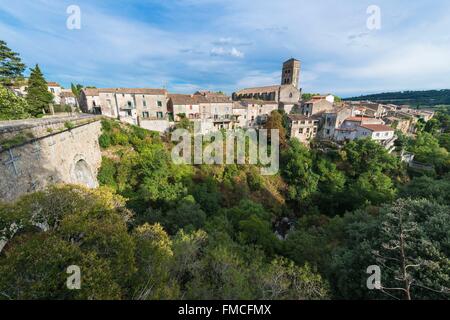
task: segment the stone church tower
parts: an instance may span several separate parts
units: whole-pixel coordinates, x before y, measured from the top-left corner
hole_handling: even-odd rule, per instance
[[[300,68],[301,65],[299,60],[293,59],[291,59],[283,63],[282,75],[281,80],[281,85],[285,85],[292,84],[295,88],[299,88],[299,84]]]

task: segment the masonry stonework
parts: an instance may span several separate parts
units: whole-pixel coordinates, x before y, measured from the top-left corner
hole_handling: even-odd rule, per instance
[[[17,135],[24,130],[33,132],[35,138],[11,149],[4,149],[0,151],[0,201],[13,201],[24,194],[41,190],[51,184],[63,183],[80,184],[93,188],[98,186],[96,177],[101,164],[101,153],[98,138],[101,133],[101,122],[93,118],[92,122],[82,123],[74,119],[74,127],[70,129],[64,127],[66,120],[47,122],[36,121],[33,125],[22,126],[17,130],[2,130],[0,125],[0,138],[3,139],[13,133]],[[58,125],[60,131],[52,133]]]

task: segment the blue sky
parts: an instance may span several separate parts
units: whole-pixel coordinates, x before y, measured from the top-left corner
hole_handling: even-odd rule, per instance
[[[317,0],[313,1],[291,0],[264,1],[228,0],[128,0],[0,0],[0,39],[7,41],[11,48],[19,52],[28,67],[39,63],[48,80],[60,82],[64,87],[74,82],[101,87],[165,87],[172,92],[191,93],[199,89],[220,90],[230,93],[240,88],[280,83],[280,68],[284,60],[294,57],[302,61],[301,86],[304,92],[334,93],[343,96],[385,91],[450,88],[450,1],[444,0],[371,0]],[[67,15],[66,10],[69,5],[78,5],[81,10],[81,30],[69,30],[66,26]],[[369,5],[378,5],[381,9],[381,29],[370,31],[366,25],[368,15],[366,11]]]

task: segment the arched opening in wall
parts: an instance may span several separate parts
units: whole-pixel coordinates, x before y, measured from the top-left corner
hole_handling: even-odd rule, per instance
[[[90,188],[95,188],[96,186],[96,181],[88,164],[85,160],[81,159],[82,160],[77,161],[74,168],[74,178],[77,180],[74,182],[86,186]]]

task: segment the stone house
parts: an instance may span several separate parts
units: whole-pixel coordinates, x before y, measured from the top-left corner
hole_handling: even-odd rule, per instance
[[[396,139],[395,132],[393,128],[385,125],[379,124],[364,124],[357,127],[356,132],[356,139],[365,138],[369,138],[380,143],[387,149],[392,152],[395,147],[394,144]]]
[[[322,115],[323,123],[322,127],[319,133],[320,138],[327,139],[333,139],[335,135],[336,129],[340,128],[345,120],[346,119],[352,116],[352,111],[350,108],[343,106],[345,107],[334,107],[333,110],[323,112],[323,117]]]
[[[355,117],[347,117],[339,127],[335,129],[335,133],[333,139],[338,142],[351,141],[357,138],[357,130],[361,125],[372,124],[377,124],[384,125],[384,121],[380,119],[359,116]]]
[[[168,94],[168,109],[173,115],[174,119],[176,122],[180,121],[183,114],[187,118],[191,120],[196,119],[200,119],[201,117],[200,106],[198,100],[193,97],[193,95],[179,94]]]
[[[411,128],[412,121],[411,117],[401,117],[389,116],[391,117],[387,117],[383,118],[386,124],[397,130],[398,130],[405,134],[409,133]]]
[[[301,142],[308,145],[310,141],[314,139],[317,135],[319,130],[320,120],[321,115],[311,116],[313,117],[308,117],[304,115],[296,114],[292,114],[288,116],[289,122],[289,130],[290,138],[297,138]]]
[[[81,93],[81,105],[83,110],[89,112],[96,113],[111,117],[119,117],[124,121],[134,124],[139,124],[140,119],[147,120],[168,120],[170,116],[167,106],[167,91],[164,89],[140,88],[103,88],[99,89],[83,89]]]
[[[54,82],[47,82],[48,90],[50,92],[53,94],[54,98],[53,102],[58,105],[61,104],[61,100],[60,95],[62,91],[62,88],[58,83]]]
[[[233,113],[237,127],[248,128],[256,128],[262,125],[267,121],[268,117],[273,111],[278,110],[278,104],[274,102],[270,101],[256,100],[242,100],[234,103],[233,108]]]
[[[334,107],[333,103],[325,99],[312,99],[310,100],[305,102],[301,104],[300,109],[300,113],[305,116],[309,117],[315,115],[330,111],[332,111]]]
[[[63,89],[60,94],[60,104],[63,105],[68,105],[74,107],[76,107],[78,103],[77,104],[77,100],[75,96],[72,92],[72,91],[67,89]]]

